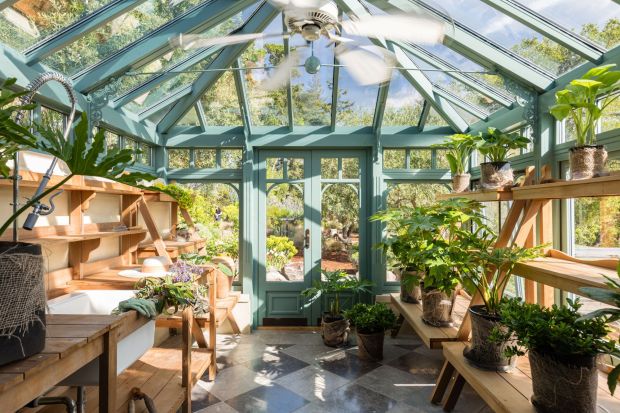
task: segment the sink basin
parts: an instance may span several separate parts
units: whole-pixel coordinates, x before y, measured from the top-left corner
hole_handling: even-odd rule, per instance
[[[48,314],[110,314],[113,309],[117,307],[118,303],[134,296],[134,290],[84,290],[74,292],[48,301]],[[155,321],[151,320],[117,342],[117,374],[119,374],[141,357],[154,344],[155,326]],[[61,385],[71,386],[86,385],[98,385],[99,377],[98,359],[96,359],[63,381]]]

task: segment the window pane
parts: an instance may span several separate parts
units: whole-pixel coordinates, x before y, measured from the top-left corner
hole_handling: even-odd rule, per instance
[[[342,158],[342,178],[347,179],[355,179],[359,178],[360,171],[359,160],[358,158]]]
[[[447,150],[443,149],[435,149],[435,160],[436,158],[435,167],[438,169],[450,169],[450,166],[446,156],[447,152]]]
[[[196,168],[216,168],[216,149],[194,149],[194,164]]]
[[[227,169],[239,169],[242,167],[242,163],[243,151],[240,149],[221,149],[221,167]]]
[[[289,158],[285,161],[287,161],[287,179],[304,179],[304,158]]]
[[[193,108],[185,114],[177,123],[177,126],[200,126],[200,121],[199,123],[198,115],[195,109],[196,108]]]
[[[382,124],[385,126],[416,126],[418,125],[423,106],[423,98],[417,91],[398,71],[394,71],[391,81],[385,106],[385,110]]]
[[[168,167],[171,169],[189,168],[190,164],[190,149],[168,149]]]
[[[360,202],[358,184],[332,183],[323,183],[321,199],[321,270],[326,271],[342,270],[351,275],[358,276],[359,254],[359,222]]]
[[[126,137],[124,139],[124,148],[126,149],[130,149],[134,152],[133,159],[136,160],[135,152],[138,147],[138,142],[132,138]]]
[[[204,93],[200,100],[204,110],[206,124],[214,126],[239,126],[243,124],[233,76],[231,72],[227,70],[213,86]]]
[[[406,169],[406,151],[403,149],[384,149],[383,154],[383,169]]]
[[[284,179],[283,166],[284,162],[283,158],[266,158],[266,175],[267,179]]]
[[[140,158],[141,156],[141,163],[147,166],[151,166],[152,162],[152,149],[150,145],[144,143],[140,145],[141,153]]]
[[[436,112],[434,108],[431,108],[430,110],[424,126],[425,128],[428,127],[447,126],[447,122]]]
[[[601,119],[601,132],[603,132],[615,129],[620,128],[620,93],[618,93],[613,96],[617,98],[610,103],[606,108]]]
[[[338,158],[321,158],[321,179],[338,179]]]
[[[40,123],[44,126],[48,128],[63,132],[64,130],[64,123],[65,115],[61,113],[43,106],[42,105],[40,115]]]
[[[421,149],[412,148],[410,151],[410,169],[431,169],[431,149]]]
[[[108,150],[120,148],[120,136],[110,131],[106,130],[105,132],[106,147]]]

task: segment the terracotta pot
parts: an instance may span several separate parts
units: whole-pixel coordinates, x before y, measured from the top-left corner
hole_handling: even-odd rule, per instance
[[[570,148],[569,153],[569,159],[571,176],[571,180],[589,179],[595,177],[595,154],[597,151],[597,146],[579,146],[577,147]]]
[[[472,331],[471,345],[464,350],[464,355],[471,363],[477,367],[485,370],[500,371],[508,371],[515,367],[516,361],[516,357],[508,358],[504,355],[506,348],[515,344],[515,339],[507,340],[500,343],[494,343],[489,340],[492,331],[496,328],[505,329],[501,324],[499,317],[488,315],[485,305],[477,305],[469,308],[469,312],[471,317]]]
[[[348,346],[348,340],[350,329],[350,322],[342,316],[333,317],[328,313],[323,313],[321,323],[322,337],[325,345],[332,347]]]
[[[514,177],[510,162],[487,162],[480,165],[481,173],[481,185],[483,189],[498,189],[512,186],[514,182]]]
[[[529,356],[532,378],[532,384],[533,394],[531,399],[538,412],[549,413],[569,412],[574,413],[586,413],[597,412],[598,370],[596,364],[596,356],[560,357],[553,355],[545,354],[529,350]]]
[[[424,322],[432,326],[439,327],[449,327],[453,326],[452,312],[455,298],[455,294],[453,291],[450,297],[444,292],[434,289],[423,289],[422,296],[422,307],[423,311],[422,318]]]
[[[363,334],[358,331],[357,333],[358,355],[361,359],[373,361],[378,361],[383,359],[383,348],[385,332],[381,332],[369,334]]]
[[[216,275],[216,289],[217,293],[216,295],[218,299],[222,299],[228,297],[232,288],[234,277],[228,276],[222,272],[219,268],[219,263],[227,267],[234,272],[235,268],[235,263],[233,259],[229,257],[223,256],[218,257],[214,257],[211,261],[215,267]]]
[[[401,286],[400,284],[401,292],[400,297],[403,302],[416,304],[420,302],[422,294],[422,291],[419,282],[417,282],[412,285],[406,286],[405,280],[410,277],[414,277],[419,278],[420,276],[417,271],[407,270],[403,270],[400,274]]]
[[[452,193],[460,193],[465,192],[469,190],[470,186],[471,175],[468,173],[463,174],[452,175]]]
[[[609,171],[607,169],[607,164],[608,154],[606,149],[604,145],[597,145],[593,156],[594,160],[594,174],[596,177],[607,176],[609,175]]]
[[[46,300],[44,281],[44,270],[41,246],[37,244],[7,242],[1,241],[0,246],[0,302],[2,306],[0,317],[0,365],[20,360],[41,352],[45,348],[46,326],[45,312]]]

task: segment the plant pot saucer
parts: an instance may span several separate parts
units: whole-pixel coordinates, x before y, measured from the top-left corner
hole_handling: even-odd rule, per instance
[[[510,372],[515,368],[514,363],[503,366],[499,366],[491,364],[482,363],[475,359],[472,354],[470,345],[466,345],[463,351],[463,355],[467,360],[470,364],[479,369],[488,371],[505,372]]]

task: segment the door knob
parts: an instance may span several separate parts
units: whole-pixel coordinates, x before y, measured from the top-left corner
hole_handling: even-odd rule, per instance
[[[306,229],[305,232],[305,238],[304,247],[305,249],[309,249],[310,247],[310,229]]]

